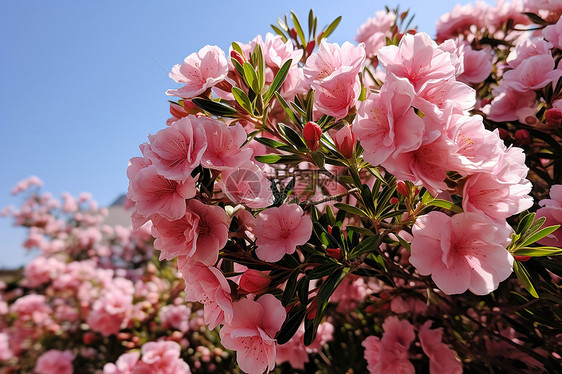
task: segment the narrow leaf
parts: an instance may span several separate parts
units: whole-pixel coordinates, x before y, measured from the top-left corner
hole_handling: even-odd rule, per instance
[[[232,91],[231,91],[235,99],[240,106],[250,114],[253,115],[253,112],[252,105],[248,97],[245,92],[240,89],[236,87],[232,87]]]
[[[525,288],[533,297],[537,298],[539,297],[530,279],[530,276],[523,264],[522,264],[518,261],[514,261],[514,271],[516,275]]]
[[[333,33],[333,32],[339,24],[342,18],[343,17],[339,16],[327,27],[322,36],[322,38],[326,38]]]

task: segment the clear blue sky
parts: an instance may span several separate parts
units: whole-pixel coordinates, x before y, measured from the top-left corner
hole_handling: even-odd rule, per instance
[[[226,50],[232,41],[247,42],[258,34],[265,34],[277,17],[294,10],[304,21],[311,6],[319,18],[319,26],[327,24],[341,14],[344,18],[329,41],[341,43],[353,39],[359,26],[386,4],[393,7],[400,2],[402,9],[411,8],[416,14],[415,22],[421,30],[433,35],[435,22],[441,14],[449,11],[458,1],[364,1],[352,0],[296,1],[116,1],[112,0],[78,1],[1,0],[0,9],[0,207],[19,204],[20,200],[9,195],[12,185],[30,175],[38,175],[45,183],[43,190],[58,196],[65,190],[74,195],[84,191],[91,192],[101,205],[109,204],[127,189],[126,169],[129,158],[140,155],[138,145],[147,140],[147,135],[163,128],[169,116],[166,89],[178,87],[167,75],[172,66],[207,44],[216,45]],[[0,268],[16,266],[28,260],[19,247],[24,231],[12,229],[10,221],[0,217]]]

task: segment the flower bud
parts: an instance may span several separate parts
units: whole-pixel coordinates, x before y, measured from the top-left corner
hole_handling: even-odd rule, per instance
[[[518,262],[523,262],[527,261],[532,257],[530,256],[526,256],[514,255],[515,260],[520,261]]]
[[[322,130],[319,125],[315,123],[310,121],[304,126],[303,133],[304,139],[308,147],[312,152],[318,149],[322,132]]]
[[[337,260],[341,260],[342,258],[341,248],[327,248],[326,250],[328,255],[333,258]]]
[[[406,185],[403,181],[401,181],[397,183],[397,189],[398,193],[406,197],[408,197],[410,194],[408,189]]]
[[[242,290],[248,293],[260,294],[264,292],[270,284],[271,280],[267,275],[260,271],[252,269],[247,269],[242,275],[239,282],[239,285]]]
[[[336,133],[334,137],[335,143],[337,149],[344,157],[348,159],[352,157],[354,153],[355,149],[356,140],[350,125],[345,125]]]
[[[311,40],[307,45],[306,47],[306,51],[307,55],[311,55],[313,50],[314,50],[316,44],[315,40]]]
[[[295,27],[291,28],[290,33],[291,38],[297,40],[297,32],[295,28],[293,28]]]
[[[240,63],[242,66],[245,62],[245,60],[244,58],[238,51],[234,50],[233,49],[230,53],[230,57],[234,59]]]
[[[514,136],[517,142],[521,144],[530,144],[531,142],[531,136],[528,130],[522,129],[520,129],[515,132]]]
[[[556,128],[562,124],[562,112],[560,109],[556,108],[551,108],[546,111],[545,116],[545,121],[547,126],[552,128]]]
[[[401,201],[398,198],[394,197],[393,196],[390,200],[390,203],[393,204],[397,204]]]

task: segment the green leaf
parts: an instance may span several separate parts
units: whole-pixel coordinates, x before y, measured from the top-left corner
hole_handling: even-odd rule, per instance
[[[531,213],[527,214],[520,220],[516,229],[515,232],[519,234],[521,233],[525,233],[529,228],[533,222],[535,217],[535,213]]]
[[[281,300],[283,306],[286,306],[290,304],[296,292],[297,288],[297,284],[298,276],[300,273],[300,269],[294,269],[290,274],[287,280],[285,287]]]
[[[266,92],[264,96],[264,101],[266,105],[273,96],[276,91],[281,87],[285,80],[292,63],[292,59],[290,59],[285,62],[277,73],[271,84]]]
[[[267,155],[255,156],[255,159],[260,162],[269,164],[284,163],[298,162],[302,160],[300,156],[292,155],[281,155],[269,154],[271,155]]]
[[[312,280],[313,279],[319,279],[329,275],[333,273],[335,269],[339,267],[336,263],[332,262],[330,262],[319,266],[315,268],[307,274],[307,277]]]
[[[239,44],[235,42],[231,42],[233,43],[231,44],[233,49],[234,50],[238,52],[243,56],[244,56],[244,54]]]
[[[295,308],[290,311],[280,330],[276,336],[277,344],[284,344],[290,340],[296,332],[300,326],[306,314],[306,306],[301,305]]]
[[[254,138],[256,141],[268,147],[276,149],[284,146],[288,146],[286,144],[272,139],[262,137],[260,138],[255,137],[257,138]]]
[[[322,36],[322,38],[326,38],[333,33],[333,32],[339,24],[342,18],[343,17],[339,16],[327,27]]]
[[[435,199],[430,201],[430,202],[426,205],[439,207],[447,209],[455,213],[461,213],[463,212],[462,208],[459,207],[453,203],[446,200],[439,199]]]
[[[253,112],[252,105],[248,97],[245,92],[240,89],[236,87],[232,87],[232,91],[231,91],[235,99],[240,106],[250,114],[253,115]]]
[[[544,246],[542,247],[525,247],[519,248],[512,254],[520,256],[530,256],[534,257],[551,256],[558,255],[562,254],[562,248]]]
[[[513,267],[516,275],[525,288],[533,297],[537,298],[539,297],[531,281],[530,276],[523,264],[518,261],[514,261]]]
[[[555,226],[550,226],[542,229],[534,233],[529,237],[525,240],[523,244],[521,244],[521,247],[526,247],[531,244],[545,237],[555,231],[561,226],[559,225],[553,225]]]
[[[254,68],[250,63],[246,62],[245,62],[243,66],[244,74],[244,78],[249,87],[257,94],[259,94],[260,93],[260,89],[258,79],[256,72]]]
[[[305,276],[300,279],[297,284],[297,290],[299,298],[301,305],[307,305],[308,303],[309,289],[310,280],[309,278]]]
[[[297,132],[288,126],[282,123],[278,123],[277,127],[286,140],[293,145],[298,149],[302,149],[303,150],[307,149],[307,145]]]
[[[218,102],[206,99],[199,98],[195,98],[191,101],[200,108],[212,114],[212,115],[228,117],[236,117],[238,113],[236,109],[228,105]]]
[[[255,93],[262,93],[265,83],[265,70],[266,68],[262,50],[260,45],[256,43],[256,47],[252,53],[252,59],[257,69],[257,76],[258,88],[259,90]]]
[[[304,33],[298,18],[294,13],[294,12],[291,11],[291,18],[294,24],[297,35],[298,35],[302,46],[306,47],[306,41]]]
[[[381,239],[380,235],[376,234],[376,235],[368,237],[364,239],[352,250],[351,255],[353,257],[357,257],[365,253],[369,252],[373,252],[374,248],[378,248],[382,240]]]
[[[370,230],[363,227],[351,225],[347,225],[346,228],[349,232],[349,230],[353,230],[355,232],[362,234],[366,236],[371,237],[375,235],[375,233]]]
[[[302,129],[302,123],[301,121],[292,110],[285,100],[278,92],[274,92],[274,94],[281,105],[285,111],[291,121],[296,124]]]
[[[276,26],[272,24],[271,23],[271,27],[275,32],[275,33],[282,37],[283,43],[286,43],[288,40],[285,34]]]
[[[349,213],[362,217],[368,217],[367,213],[366,213],[362,210],[354,206],[343,203],[337,203],[333,205],[339,209],[343,210]]]
[[[312,152],[311,156],[315,164],[321,169],[324,167],[325,163],[325,156],[322,152],[318,151],[313,151],[315,152]]]
[[[525,15],[534,23],[540,25],[548,25],[549,23],[543,19],[538,15],[530,12],[524,12]]]
[[[313,11],[314,10],[310,9],[308,17],[308,36],[310,40],[312,30],[314,25],[314,18]]]

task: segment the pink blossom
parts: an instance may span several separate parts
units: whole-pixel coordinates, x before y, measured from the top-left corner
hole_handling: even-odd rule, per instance
[[[176,121],[170,126],[157,132],[155,135],[149,135],[150,146],[145,148],[146,156],[156,168],[158,173],[168,179],[174,180],[185,181],[199,164],[207,146],[207,140],[205,135],[204,126],[215,121],[204,117],[197,117],[190,115]]]
[[[130,353],[125,353],[120,356],[115,363],[106,363],[103,368],[103,374],[133,374],[136,365],[140,357],[140,352],[128,352]]]
[[[523,179],[518,183],[502,183],[494,174],[488,173],[476,173],[469,176],[465,182],[463,189],[463,209],[467,212],[479,212],[483,213],[493,220],[501,221],[513,215],[521,212],[529,208],[533,205],[533,199],[529,196],[532,186],[528,180]]]
[[[491,47],[487,46],[483,49],[479,50],[473,50],[468,42],[461,42],[458,47],[458,53],[462,56],[463,60],[464,72],[456,78],[461,82],[470,83],[482,83],[492,72],[493,68]]]
[[[246,147],[240,148],[247,138],[246,132],[240,124],[229,126],[222,122],[217,120],[208,119],[204,124],[204,128],[208,144],[202,159],[202,165],[205,167],[219,170],[223,170],[237,167],[244,163],[249,161],[252,154],[252,150]]]
[[[303,216],[303,211],[298,205],[292,204],[284,204],[279,207],[273,207],[262,211],[258,216],[256,222],[255,234],[257,238],[256,254],[261,260],[269,262],[277,262],[286,254],[291,254],[295,252],[297,246],[305,244],[312,234],[312,220],[307,216]]]
[[[52,309],[47,303],[47,299],[45,295],[30,294],[19,298],[10,306],[10,311],[17,315],[18,323],[22,323],[30,322],[40,326],[47,326],[52,322],[50,318],[52,314]]]
[[[185,361],[180,357],[181,349],[180,345],[178,343],[171,341],[160,341],[156,342],[148,342],[143,345],[141,349],[142,353],[142,357],[140,361],[138,361],[133,371],[133,374],[191,374],[191,370]]]
[[[405,299],[400,296],[392,298],[390,305],[391,311],[397,314],[405,314],[403,313],[412,314],[423,314],[428,308],[427,304],[418,298],[416,297],[406,297]]]
[[[365,150],[364,159],[375,166],[381,164],[392,155],[415,150],[421,145],[425,127],[423,119],[419,117],[411,106],[415,97],[415,93],[410,83],[405,79],[396,79],[384,84],[380,94],[371,94],[365,101],[360,104],[357,117],[353,127],[353,132]]]
[[[292,59],[292,66],[296,66],[301,59],[303,53],[302,49],[294,49],[292,42],[288,40],[284,43],[282,37],[278,35],[274,35],[271,33],[267,33],[265,40],[261,46],[265,61],[267,66],[280,69],[287,60]]]
[[[419,337],[424,353],[429,357],[430,363],[430,374],[439,374],[443,373],[460,374],[463,372],[462,365],[455,352],[449,346],[442,342],[443,328],[431,329],[432,321],[426,321],[419,330]]]
[[[204,305],[204,318],[210,329],[214,329],[217,325],[231,321],[233,315],[232,306],[232,300],[230,294],[230,287],[226,279],[220,270],[214,267],[210,267],[200,262],[194,262],[183,256],[178,258],[178,267],[185,281],[186,300],[199,302]]]
[[[365,44],[365,49],[367,57],[371,57],[375,56],[380,48],[386,45],[386,37],[391,37],[390,28],[396,23],[396,14],[393,12],[387,12],[382,10],[375,13],[375,17],[368,19],[360,28],[357,32],[355,39],[357,42]]]
[[[154,243],[155,248],[162,251],[160,258],[169,260],[177,256],[187,256],[210,265],[214,264],[218,258],[218,252],[226,243],[228,236],[229,219],[224,210],[217,206],[205,205],[197,200],[193,199],[188,201],[186,214],[180,220],[170,221],[164,218],[157,217],[153,219],[154,225],[152,231],[156,239]]]
[[[489,107],[484,108],[488,115],[487,118],[493,121],[500,122],[517,120],[518,118],[516,112],[521,108],[534,106],[536,99],[536,93],[532,91],[526,92],[517,92],[507,87],[501,87],[493,91],[494,97]]]
[[[368,364],[367,368],[371,374],[383,374],[387,373],[406,374],[413,374],[415,371],[414,367],[409,360],[409,348],[412,342],[415,339],[414,328],[407,320],[400,321],[396,316],[391,316],[386,318],[382,326],[384,331],[382,339],[374,336],[369,336],[363,341],[362,345],[365,349],[364,356]]]
[[[140,170],[130,182],[130,188],[128,196],[131,200],[135,202],[135,207],[137,212],[147,218],[152,216],[158,214],[170,220],[177,220],[184,216],[186,212],[186,205],[185,200],[194,197],[196,193],[195,183],[196,179],[190,176],[184,181],[169,180],[157,173],[157,169],[154,165],[150,165]]]
[[[94,302],[93,307],[87,319],[88,324],[92,330],[100,332],[105,336],[116,334],[129,323],[133,307],[132,300],[132,294],[124,293],[118,289],[113,289],[105,293],[102,297]]]
[[[506,248],[511,231],[509,225],[496,223],[477,213],[463,213],[450,217],[440,212],[432,212],[417,219],[413,229],[413,239],[411,245],[411,256],[409,260],[421,275],[431,275],[437,287],[447,294],[459,294],[464,292],[468,289],[477,295],[485,295],[496,289],[501,281],[505,280],[512,272],[513,258]]]
[[[398,46],[391,45],[381,48],[378,55],[379,60],[386,70],[387,74],[394,74],[396,77],[408,79],[413,86],[416,93],[427,82],[431,80],[436,81],[445,81],[454,77],[456,73],[456,69],[452,59],[452,54],[439,49],[436,43],[426,33],[418,33],[414,35],[405,34]]]
[[[559,0],[523,0],[525,9],[525,11],[530,12],[549,11],[558,13],[562,11],[562,5]]]
[[[356,138],[352,130],[352,126],[344,125],[341,129],[336,132],[333,137],[336,148],[345,158],[352,158],[355,152],[356,142]]]
[[[72,363],[74,359],[74,355],[70,350],[62,351],[52,349],[42,354],[38,359],[34,369],[34,372],[38,374],[72,374],[74,370]]]
[[[558,184],[552,186],[550,190],[550,199],[544,199],[538,202],[541,208],[536,211],[536,218],[545,217],[546,219],[544,226],[561,225],[562,223],[562,185]],[[562,247],[562,229],[559,228],[551,234],[540,240],[539,241],[540,244],[548,246]]]
[[[286,312],[280,301],[270,294],[265,294],[256,301],[246,298],[232,304],[234,314],[231,322],[226,324],[220,331],[221,342],[227,348],[237,351],[237,361],[240,367],[244,372],[252,374],[260,374],[267,370],[273,370],[275,366],[276,354],[276,345],[275,335],[280,329],[286,317]]]
[[[473,33],[472,28],[480,29],[488,24],[487,13],[489,12],[490,6],[483,1],[476,1],[475,4],[469,4],[462,6],[458,4],[454,7],[452,11],[441,16],[436,25],[437,33],[437,39],[442,41],[448,39],[453,39],[460,35],[468,35]]]
[[[13,356],[13,354],[10,348],[9,336],[4,332],[0,332],[0,362],[10,360]]]
[[[333,116],[339,119],[347,115],[349,108],[354,106],[359,96],[361,90],[358,74],[363,67],[366,55],[363,43],[356,47],[347,42],[341,46],[329,43],[324,39],[321,43],[318,52],[313,54],[308,58],[304,68],[304,75],[306,80],[315,90],[315,106],[322,113]]]
[[[250,208],[264,208],[272,204],[274,199],[271,189],[271,183],[267,178],[263,170],[252,161],[249,161],[235,168],[224,170],[221,174],[221,179],[216,183],[229,199],[233,202],[245,205]]]
[[[310,151],[316,151],[320,144],[320,140],[322,136],[322,130],[320,126],[314,122],[310,121],[305,124],[303,131],[303,137]]]
[[[530,39],[526,38],[519,41],[511,51],[506,59],[506,61],[511,68],[516,68],[524,61],[530,57],[538,55],[550,55],[550,51],[553,46],[552,44],[539,37],[531,38]]]
[[[562,16],[556,24],[545,27],[542,31],[544,38],[553,44],[557,49],[562,49]]]
[[[224,52],[216,46],[211,46],[207,45],[201,49],[198,53],[194,53],[186,57],[182,65],[175,65],[169,75],[174,80],[179,83],[186,83],[183,87],[179,89],[168,90],[166,94],[172,96],[178,96],[184,98],[193,98],[203,93],[207,90],[226,78],[228,71],[228,64]]]
[[[540,54],[528,58],[521,62],[515,69],[505,72],[501,84],[508,87],[507,89],[512,89],[518,92],[525,92],[542,88],[551,82],[556,83],[562,74],[562,70],[555,68],[555,62],[553,58],[550,54]]]
[[[189,329],[189,321],[191,313],[191,309],[185,305],[181,304],[182,305],[166,305],[161,309],[159,313],[163,329],[173,328],[178,330],[183,333],[186,333]]]
[[[25,266],[25,284],[29,287],[37,287],[49,282],[65,270],[65,263],[53,257],[38,256]]]
[[[368,286],[363,278],[353,275],[348,275],[340,284],[333,293],[330,298],[330,301],[336,303],[338,312],[344,314],[352,312],[358,304],[364,301],[371,292]]]
[[[38,187],[43,186],[44,182],[36,176],[31,176],[17,183],[17,185],[13,187],[12,191],[11,189],[11,194],[14,195],[18,194],[28,189],[32,186],[36,186]]]

